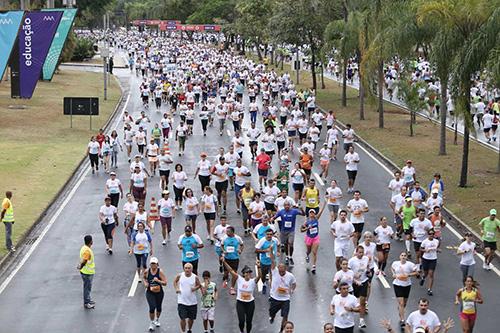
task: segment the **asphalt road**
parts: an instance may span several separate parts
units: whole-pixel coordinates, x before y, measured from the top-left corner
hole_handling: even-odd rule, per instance
[[[106,254],[104,241],[97,215],[104,197],[104,186],[107,176],[101,171],[94,176],[86,169],[81,182],[35,250],[27,260],[10,265],[0,278],[0,320],[2,332],[146,332],[149,322],[143,287],[139,285],[135,291],[131,289],[135,273],[135,259],[127,254],[127,246],[122,224],[116,233],[113,257]],[[328,306],[334,293],[330,283],[335,272],[333,242],[329,234],[328,216],[323,214],[320,229],[321,241],[317,274],[312,276],[305,268],[305,248],[302,235],[296,238],[295,267],[291,268],[297,279],[298,287],[292,299],[290,319],[295,322],[297,332],[320,332],[323,324],[334,319],[329,315]],[[458,322],[458,307],[453,304],[454,293],[460,286],[459,260],[448,246],[459,245],[459,239],[446,228],[444,232],[443,251],[440,255],[431,307],[443,319],[450,316]],[[370,207],[365,230],[373,230],[380,216],[392,216],[388,204],[390,193],[386,188],[390,176],[382,166],[357,147],[361,159],[356,187],[361,190]],[[155,253],[168,279],[163,307],[160,332],[179,332],[175,292],[172,286],[173,277],[181,270],[181,255],[174,241],[162,248],[160,236],[158,232],[154,236]],[[176,144],[171,144],[174,160],[184,165],[189,177],[188,185],[199,192],[199,183],[193,177],[199,152],[203,150],[214,156],[219,146],[229,146],[230,136],[225,133],[221,138],[216,128],[209,128],[207,138],[200,134],[201,123],[196,119],[194,135],[188,139],[186,153],[182,158],[178,157]],[[498,287],[499,277],[494,271],[486,272],[481,269],[482,262],[477,257],[476,278],[480,281],[486,303],[479,306],[479,318],[475,332],[494,332],[500,294]],[[365,332],[384,332],[377,324],[383,316],[390,318],[393,323],[397,323],[397,308],[392,287],[386,288],[380,280],[374,279]],[[84,234],[93,234],[96,271],[92,295],[97,304],[95,310],[83,310],[82,305],[82,282],[76,266]],[[220,289],[221,293],[216,310],[216,332],[238,332],[234,297],[229,295],[226,290]],[[279,319],[272,326],[267,319],[268,304],[266,296],[256,295],[257,308],[254,319],[254,332],[279,332]],[[137,116],[142,109],[138,91],[139,78],[130,75],[127,69],[117,69],[116,73],[125,86],[132,87],[127,109]],[[217,270],[217,260],[212,246],[208,245],[201,251],[200,270],[209,269],[220,287],[222,279]],[[344,164],[334,160],[330,165],[330,179],[334,176],[345,191],[347,182]],[[236,213],[234,193],[230,193],[228,207],[229,223],[235,226],[238,234],[242,235],[241,219]],[[129,176],[126,154],[119,155],[118,178],[127,184]],[[425,288],[414,285],[410,298],[408,310],[415,310],[418,298],[427,296]],[[245,237],[245,249],[241,263],[254,264],[253,241]],[[182,212],[178,212],[174,222],[173,241],[181,233],[184,225]],[[159,199],[159,178],[155,177],[149,181],[148,198],[153,194]],[[390,257],[391,263],[403,248],[402,243],[394,242]],[[153,122],[159,120],[161,115],[152,108],[149,112]],[[194,332],[202,332],[201,319],[195,321]],[[244,164],[250,166],[249,152],[245,149]],[[206,234],[201,227],[200,236],[205,240]],[[256,165],[251,165],[252,174],[256,174]],[[461,332],[458,326],[450,332]],[[27,246],[20,256],[30,250]],[[12,275],[12,269],[17,269],[17,273]],[[299,155],[295,150],[294,159]]]

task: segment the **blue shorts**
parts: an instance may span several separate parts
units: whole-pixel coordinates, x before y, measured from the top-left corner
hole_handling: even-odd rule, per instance
[[[234,191],[236,196],[238,196],[240,192],[244,187],[244,185],[242,186],[240,186],[236,184],[234,184]]]
[[[233,177],[234,175],[234,169],[230,167],[228,170],[228,175],[229,177]]]
[[[222,251],[220,246],[215,246],[215,251],[218,257],[220,257],[222,255]]]

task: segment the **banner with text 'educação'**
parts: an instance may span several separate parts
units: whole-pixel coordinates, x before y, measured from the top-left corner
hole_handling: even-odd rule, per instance
[[[0,79],[2,78],[6,67],[10,57],[11,52],[17,37],[19,29],[24,13],[23,11],[9,11],[4,13],[0,13],[0,75]]]
[[[19,56],[19,72],[20,86],[19,97],[24,98],[31,98],[37,82],[40,77],[41,71],[54,36],[63,13],[62,11],[45,11],[43,12],[27,12],[22,22],[21,29],[18,36]]]
[[[63,13],[48,53],[43,66],[42,72],[43,80],[51,80],[53,76],[55,71],[66,40],[69,32],[73,23],[77,10],[76,8],[67,8],[65,9],[44,9],[41,11],[62,11]]]

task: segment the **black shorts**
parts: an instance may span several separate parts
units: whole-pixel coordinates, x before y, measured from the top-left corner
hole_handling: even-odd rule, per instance
[[[266,210],[271,211],[276,211],[276,209],[274,205],[275,204],[269,203],[264,201],[265,207]]]
[[[495,251],[497,250],[497,246],[496,242],[483,241],[483,245],[485,249],[487,246],[491,251]]]
[[[207,221],[211,220],[215,220],[216,216],[216,213],[214,212],[210,213],[204,213],[205,220]]]
[[[353,223],[354,228],[356,233],[357,233],[361,234],[363,231],[364,227],[364,223]]]
[[[159,170],[160,177],[162,177],[163,176],[167,178],[167,182],[170,174],[170,170]]]
[[[358,298],[361,297],[366,297],[368,293],[368,288],[369,282],[368,280],[359,285],[353,284],[353,292],[354,296]]]
[[[106,241],[114,239],[113,238],[113,231],[116,225],[114,224],[116,223],[112,223],[110,224],[101,224],[101,225],[105,238]]]
[[[335,332],[338,333],[353,333],[354,331],[354,326],[349,327],[345,328],[340,328],[335,326]]]
[[[484,133],[486,133],[490,132],[491,128],[483,128]]]
[[[357,174],[357,170],[347,170],[348,179],[351,180],[355,181]]]
[[[390,244],[377,244],[376,247],[376,249],[378,252],[389,253],[390,249]]]
[[[403,298],[408,299],[409,297],[410,292],[411,288],[411,284],[410,286],[405,286],[393,285],[395,293],[396,298]]]
[[[222,182],[215,182],[215,187],[217,192],[220,193],[224,191],[225,192],[227,191],[228,185],[228,180],[226,180]]]
[[[258,142],[256,141],[249,141],[249,146],[253,147],[251,146],[257,146],[258,144]]]
[[[225,259],[226,263],[236,272],[238,271],[239,263],[239,259]],[[224,265],[224,272],[227,272],[227,269]]]
[[[304,173],[309,176],[311,175],[312,171],[311,169],[303,169]]]
[[[292,187],[294,191],[299,191],[299,192],[303,191],[304,187],[304,184],[302,183],[294,183],[293,182]]]
[[[413,233],[413,228],[411,227],[408,229],[404,229],[404,234],[407,235],[412,235]]]
[[[190,305],[190,306],[182,304],[178,304],[178,314],[181,320],[189,319],[194,320],[196,319],[197,315],[197,305]]]
[[[413,244],[414,244],[414,248],[415,252],[420,251],[421,242],[418,242],[414,241]]]
[[[305,133],[301,133],[299,130],[299,138],[301,139],[305,139],[307,136],[307,132]]]
[[[262,177],[267,177],[268,175],[268,169],[258,169],[258,175]]]
[[[271,157],[275,154],[275,150],[270,150],[272,151],[265,151],[265,153]]]
[[[285,141],[277,141],[277,146],[279,150],[282,150],[285,146]]]
[[[186,119],[186,124],[189,125],[193,125],[194,123],[194,119]]]
[[[349,149],[349,147],[353,146],[353,143],[344,143],[343,146],[344,150],[347,152]]]
[[[437,263],[437,259],[431,260],[423,258],[422,259],[422,269],[425,273],[426,272],[430,270],[434,271],[436,267]]]
[[[281,311],[281,317],[285,317],[288,318],[288,316],[290,308],[290,302],[289,300],[283,301],[276,300],[270,296],[269,300],[270,304],[269,309],[269,316],[273,319],[278,312],[279,311]]]

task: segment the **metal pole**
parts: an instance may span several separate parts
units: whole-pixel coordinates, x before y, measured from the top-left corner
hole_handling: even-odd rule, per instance
[[[73,115],[72,108],[72,100],[70,100],[70,128],[72,128],[72,119]]]
[[[92,131],[92,102],[90,98],[90,131]]]
[[[46,8],[51,9],[49,8],[54,8],[55,6],[54,2],[56,1],[52,0],[47,0],[46,3]]]
[[[20,0],[20,9],[23,10],[28,10],[30,6],[30,1],[28,0]]]
[[[104,90],[104,100],[107,100],[107,57],[103,57],[103,70]],[[106,27],[106,22],[107,16],[105,15],[107,14],[103,15],[104,39],[103,44],[103,50],[101,50],[101,54],[105,48],[106,50],[108,45],[107,46]]]
[[[297,47],[296,52],[296,83],[298,86],[299,82],[299,76],[300,68],[299,55],[299,51]]]

